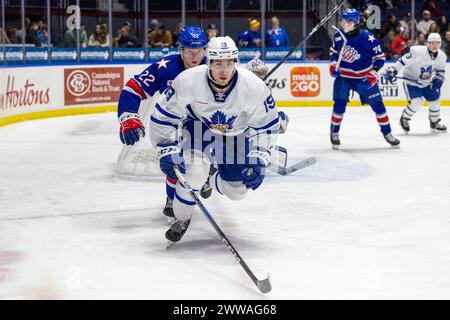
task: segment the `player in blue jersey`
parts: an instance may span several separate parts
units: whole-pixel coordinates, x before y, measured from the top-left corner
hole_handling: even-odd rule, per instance
[[[140,118],[138,112],[141,102],[153,96],[157,93],[162,93],[182,71],[205,63],[205,48],[208,42],[207,36],[200,27],[192,26],[185,26],[181,31],[178,40],[180,52],[181,53],[167,56],[152,64],[141,73],[131,78],[126,84],[121,92],[118,105],[118,114],[120,125],[120,138],[123,144],[133,145],[145,136],[145,127]],[[174,189],[178,180],[168,177],[166,179],[166,192],[167,196],[166,203],[163,213],[169,217],[174,217],[173,208]]]
[[[355,9],[346,9],[341,13],[340,20],[341,31],[335,33],[332,47],[330,49],[330,75],[335,78],[333,92],[333,97],[334,103],[331,121],[330,138],[333,149],[338,149],[340,144],[339,131],[349,98],[350,91],[352,90],[358,93],[362,104],[368,104],[375,113],[382,133],[385,139],[391,146],[398,147],[401,142],[392,135],[388,116],[377,81],[378,77],[377,73],[383,66],[385,61],[385,57],[383,49],[378,40],[369,31],[359,29],[360,13]],[[342,48],[346,37],[347,44]],[[340,65],[337,63],[341,55]]]

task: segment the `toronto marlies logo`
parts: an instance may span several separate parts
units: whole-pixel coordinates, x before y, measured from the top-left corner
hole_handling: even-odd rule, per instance
[[[226,114],[221,111],[217,111],[211,116],[210,120],[209,120],[204,117],[202,117],[204,121],[207,125],[209,127],[212,129],[217,130],[223,132],[225,132],[231,129],[232,129],[233,123],[236,120],[237,116],[234,116],[230,117],[227,121],[227,117]]]
[[[431,77],[432,71],[432,66],[430,66],[426,68],[422,67],[421,68],[421,72],[420,79],[425,80],[429,79]]]
[[[350,63],[352,63],[357,60],[360,59],[360,55],[356,49],[352,47],[348,46],[346,46],[343,51],[342,60],[343,61]]]

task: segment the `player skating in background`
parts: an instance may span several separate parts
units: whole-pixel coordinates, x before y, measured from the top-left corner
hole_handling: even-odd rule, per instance
[[[141,102],[153,96],[157,93],[162,93],[178,74],[185,70],[199,65],[205,62],[205,48],[208,41],[205,33],[200,27],[192,26],[185,26],[181,31],[178,40],[180,53],[164,57],[160,60],[152,64],[140,74],[136,75],[127,82],[120,95],[118,106],[118,114],[120,125],[120,138],[123,144],[134,145],[140,138],[145,136],[145,127],[141,120],[138,112]],[[173,202],[176,183],[177,179],[173,177],[166,177],[166,204],[163,210],[164,215],[170,217],[174,217],[173,210]]]
[[[238,50],[233,40],[228,37],[217,37],[211,39],[206,49],[207,65],[199,66],[185,71],[178,76],[160,99],[151,117],[150,135],[152,143],[157,147],[161,169],[168,177],[176,178],[174,164],[180,168],[193,188],[200,188],[209,171],[209,163],[185,163],[184,159],[191,159],[192,154],[209,157],[213,152],[218,171],[210,178],[213,189],[233,200],[241,200],[246,196],[248,189],[257,189],[264,180],[266,168],[270,165],[270,155],[278,134],[279,118],[274,99],[264,82],[245,68],[238,67]],[[174,205],[175,221],[166,233],[166,238],[173,243],[179,241],[189,226],[195,203],[186,189],[178,182],[176,187]],[[177,127],[182,124],[182,135],[177,135]]]
[[[411,47],[410,52],[401,57],[394,65],[386,69],[386,79],[392,81],[396,77],[399,71],[403,68],[403,85],[408,102],[408,106],[404,109],[400,120],[400,124],[406,135],[410,130],[409,122],[413,116],[423,104],[424,99],[429,102],[429,114],[430,128],[436,132],[447,132],[447,127],[440,123],[440,90],[444,81],[446,57],[445,53],[440,50],[441,44],[441,36],[437,33],[430,33],[427,40],[427,46],[415,46]]]
[[[383,66],[385,61],[385,57],[383,49],[378,40],[368,31],[359,29],[360,13],[355,9],[346,9],[341,13],[340,20],[340,32],[335,33],[332,47],[330,49],[330,75],[335,78],[333,90],[333,97],[334,103],[330,129],[330,137],[331,143],[334,149],[338,149],[340,144],[339,131],[349,98],[350,90],[356,91],[360,95],[361,103],[369,105],[375,113],[382,133],[386,141],[392,146],[399,146],[400,141],[392,135],[388,116],[377,81],[378,77],[377,73]],[[339,67],[337,64],[340,54],[342,56]],[[348,42],[343,49],[344,41]]]

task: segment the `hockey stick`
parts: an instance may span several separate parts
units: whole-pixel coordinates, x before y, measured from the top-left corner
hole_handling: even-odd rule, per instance
[[[270,281],[269,276],[265,279],[261,280],[257,279],[253,272],[251,270],[228,239],[221,229],[217,224],[212,216],[203,204],[195,192],[190,186],[188,182],[177,166],[174,166],[174,171],[183,187],[188,191],[193,199],[207,219],[211,224],[215,230],[219,235],[224,243],[251,279],[253,282],[262,293],[267,293],[271,291],[271,285]]]
[[[343,40],[343,44],[341,50],[340,50],[336,66],[336,70],[338,70],[340,66],[340,65],[343,55],[347,43],[347,39],[345,36],[337,27],[333,25],[332,28],[334,28],[340,35]]]
[[[311,165],[315,163],[316,163],[316,159],[313,157],[311,157],[306,159],[292,165],[286,168],[287,167],[277,167],[277,173],[281,175],[287,175],[294,172]]]
[[[300,47],[321,27],[337,12],[344,3],[347,0],[339,0],[339,1],[336,5],[328,14],[328,15],[321,20],[304,39],[289,51],[284,58],[275,65],[267,74],[262,81],[266,81],[275,71],[277,69]]]

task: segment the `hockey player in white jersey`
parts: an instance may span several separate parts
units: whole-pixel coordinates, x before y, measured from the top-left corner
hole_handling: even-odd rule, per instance
[[[430,33],[427,40],[427,46],[415,46],[411,47],[410,53],[406,54],[396,61],[394,66],[387,68],[386,73],[386,79],[391,80],[397,76],[399,70],[403,68],[403,85],[408,102],[408,106],[404,109],[400,120],[400,124],[406,135],[410,130],[409,123],[412,117],[423,104],[425,98],[429,103],[429,118],[431,130],[437,132],[447,132],[446,126],[440,123],[440,90],[444,81],[446,57],[445,53],[440,50],[441,42],[441,36],[437,33]]]
[[[203,165],[188,161],[198,156],[213,157],[218,166],[218,171],[210,178],[212,187],[220,194],[234,200],[242,200],[250,189],[256,190],[264,180],[266,168],[270,165],[270,155],[278,134],[279,126],[279,119],[275,102],[264,82],[245,68],[238,67],[238,50],[233,40],[229,37],[217,37],[210,40],[206,49],[207,65],[198,66],[182,72],[166,90],[157,104],[151,117],[150,136],[152,143],[156,146],[160,159],[160,167],[165,175],[176,178],[174,170],[175,165],[183,172],[193,188],[200,188],[208,175],[209,163]],[[174,205],[175,220],[165,235],[170,242],[178,242],[188,228],[195,204],[192,200],[188,191],[178,182],[176,187]]]

